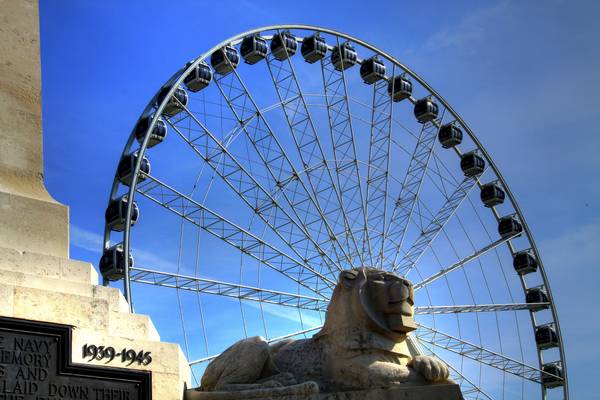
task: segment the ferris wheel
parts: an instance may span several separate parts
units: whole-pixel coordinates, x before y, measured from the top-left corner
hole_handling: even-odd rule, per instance
[[[136,309],[151,314],[162,332],[182,345],[197,381],[207,362],[235,340],[260,334],[271,342],[310,335],[320,329],[334,287],[342,269],[372,267],[395,272],[414,283],[417,330],[410,338],[413,351],[438,357],[449,365],[452,378],[458,382],[465,398],[488,399],[521,398],[568,399],[567,371],[556,308],[538,251],[514,196],[482,144],[452,107],[419,76],[386,52],[347,34],[314,26],[284,25],[255,29],[225,40],[181,68],[163,85],[142,113],[126,143],[116,171],[106,215],[104,250],[99,266],[105,283],[123,280],[125,296]]]

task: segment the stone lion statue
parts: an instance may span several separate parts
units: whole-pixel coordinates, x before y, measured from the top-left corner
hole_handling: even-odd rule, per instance
[[[424,385],[446,382],[451,383],[447,366],[434,358],[426,356],[411,357],[406,340],[408,334],[417,328],[413,318],[414,293],[412,283],[389,272],[368,268],[361,268],[342,271],[328,307],[325,323],[321,330],[310,339],[286,340],[270,345],[261,337],[254,337],[242,340],[231,346],[209,364],[201,380],[201,387],[193,390],[192,399],[217,399],[240,398],[239,392],[244,391],[245,397],[271,397],[275,395],[296,395],[391,387],[402,385]],[[226,396],[233,391],[237,396]]]

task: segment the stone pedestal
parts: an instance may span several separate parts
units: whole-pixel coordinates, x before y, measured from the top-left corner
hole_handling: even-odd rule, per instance
[[[185,400],[464,400],[459,384],[438,384],[415,386],[400,386],[392,388],[323,393],[310,394],[310,387],[301,387],[308,384],[301,384],[285,388],[245,390],[224,392],[202,392],[192,388],[186,392]],[[308,394],[288,394],[296,393],[304,391]]]
[[[162,342],[149,316],[129,313],[128,304],[118,289],[98,285],[98,276],[91,264],[59,257],[0,248],[0,316],[55,323],[74,326],[71,348],[72,361],[83,364],[151,371],[153,399],[168,400],[178,400],[182,398],[185,386],[190,386],[190,371],[187,360],[177,344]],[[142,350],[152,356],[152,362],[148,364],[123,362],[119,357],[107,363],[107,358],[98,360],[83,356],[83,345],[112,347],[119,352],[123,349],[132,349],[137,353]]]
[[[0,66],[0,246],[23,251],[31,251],[63,257],[68,257],[68,208],[56,202],[47,192],[43,183],[42,137],[41,124],[41,82],[39,44],[39,21],[37,0],[18,1],[10,0],[0,0],[0,52],[2,59]]]
[[[0,0],[0,53],[2,57],[0,64],[0,316],[72,326],[71,361],[82,364],[94,364],[107,368],[132,369],[152,371],[152,398],[163,400],[181,400],[186,385],[190,387],[190,371],[188,363],[178,345],[162,342],[149,316],[128,313],[129,307],[119,290],[98,285],[98,276],[91,264],[69,259],[68,208],[54,200],[47,192],[43,183],[40,84],[39,28],[37,0]],[[112,347],[119,353],[124,349],[142,353],[148,356],[130,363],[124,356],[98,359],[84,355],[85,345]],[[12,364],[3,367],[3,372],[19,367]],[[0,374],[0,385],[6,378],[6,374]],[[40,393],[27,393],[32,399]]]
[[[356,391],[322,394],[316,396],[315,400],[463,400],[459,385],[455,384],[442,384],[438,385],[434,385],[407,387],[401,387],[390,389],[376,389],[360,391]]]

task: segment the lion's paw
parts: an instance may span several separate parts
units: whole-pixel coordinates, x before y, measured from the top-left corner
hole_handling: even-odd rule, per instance
[[[427,356],[415,356],[412,361],[409,365],[425,378],[429,382],[439,382],[447,380],[449,377],[449,371],[447,366],[443,362],[439,361],[434,358]]]

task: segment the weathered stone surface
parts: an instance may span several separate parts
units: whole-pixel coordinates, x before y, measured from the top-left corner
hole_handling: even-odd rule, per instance
[[[443,383],[441,384],[426,385],[383,389],[375,389],[360,391],[355,391],[326,394],[318,396],[318,400],[411,400],[463,400],[459,385],[452,383]]]
[[[3,56],[3,61],[0,65],[0,135],[2,142],[0,149],[0,181],[2,190],[27,195],[31,197],[39,196],[39,189],[32,187],[34,183],[40,184],[43,171],[41,125],[41,83],[39,41],[38,2],[34,0],[15,1],[11,0],[1,0],[0,5],[0,35],[3,39],[0,43],[0,51]]]
[[[98,284],[98,274],[90,263],[70,259],[32,252],[0,247],[0,270],[11,271],[18,272],[43,277],[59,279],[64,282],[75,282],[96,285]]]
[[[79,295],[52,290],[41,289],[24,286],[0,283],[0,287],[12,289],[12,315],[5,315],[21,318],[72,325],[74,326],[95,329],[107,335],[120,336],[143,340],[161,340],[149,316],[114,310],[114,302],[104,296],[93,296]]]
[[[417,327],[413,319],[414,291],[411,283],[389,272],[373,269],[363,268],[341,271],[339,283],[334,290],[323,328],[312,339],[288,340],[269,345],[262,337],[247,338],[234,344],[208,365],[202,378],[200,388],[186,392],[189,399],[222,400],[237,398],[277,398],[283,396],[299,396],[294,391],[305,391],[304,396],[346,396],[342,393],[363,393],[355,396],[368,396],[373,399],[388,393],[374,394],[373,390],[393,388],[401,398],[444,398],[452,399],[461,397],[445,397],[444,388],[454,388],[447,366],[436,358],[411,353],[407,343],[407,335]]]
[[[112,346],[118,351],[124,348],[137,350],[151,351],[152,362],[147,365],[132,363],[128,368],[171,374],[177,374],[181,371],[188,371],[184,376],[189,376],[189,368],[187,368],[187,361],[181,350],[177,344],[157,341],[137,339],[119,336],[110,336],[92,329],[75,327],[73,330],[73,339],[72,346],[75,350],[72,355],[72,361],[103,366],[110,365],[121,367],[125,365],[116,360],[107,364],[107,360],[98,360],[83,356],[81,349],[84,344],[93,344],[99,346]],[[180,369],[180,361],[184,361],[185,369]]]
[[[152,383],[152,391],[153,389],[152,398],[155,400],[182,400],[187,384],[188,386],[190,381],[189,375],[185,380],[178,374],[172,374],[160,372],[153,372],[152,375],[153,380]]]
[[[0,246],[29,252],[33,252],[63,257],[68,257],[68,208],[54,201],[41,200],[0,190]],[[1,142],[0,147],[5,146]]]
[[[111,336],[93,329],[85,328],[74,328],[72,346],[72,361],[77,363],[92,364],[106,367],[111,364],[116,367],[152,371],[152,387],[154,399],[178,400],[182,398],[185,387],[190,385],[191,375],[187,360],[177,344],[117,336]],[[130,365],[121,363],[117,360],[109,364],[104,360],[92,360],[83,356],[81,349],[86,344],[93,344],[97,346],[111,346],[119,352],[124,348],[139,351],[150,352],[153,361],[147,365],[134,363]]]
[[[305,382],[307,383],[296,384],[280,387],[267,387],[248,389],[220,391],[203,391],[199,389],[191,389],[186,391],[185,396],[185,400],[221,400],[256,399],[296,399],[301,400],[317,399],[319,390],[318,385],[314,382]]]
[[[147,315],[130,313],[128,312],[112,312],[109,316],[109,335],[119,335],[132,338],[137,338],[145,340],[160,341],[160,337],[151,319]]]
[[[196,390],[188,390],[186,393],[186,399],[191,400],[244,400],[248,399],[259,400],[267,399],[274,400],[463,400],[459,385],[452,383],[443,383],[430,385],[391,387],[393,388],[363,390],[326,393],[308,393],[286,394],[290,391],[290,387],[286,388],[281,388],[256,390],[221,392],[200,392]],[[302,385],[294,385],[298,387]]]
[[[72,361],[107,366],[106,360],[93,360],[83,357],[82,348],[83,344],[92,344],[98,346],[111,346],[120,351],[124,348],[151,353],[152,361],[149,365],[114,362],[114,367],[147,370],[152,371],[153,399],[178,400],[182,398],[185,386],[189,387],[191,379],[188,362],[177,344],[160,342],[158,333],[148,316],[122,312],[124,306],[128,310],[120,291],[79,281],[65,281],[55,278],[56,273],[48,273],[51,277],[14,272],[18,264],[10,263],[11,269],[5,271],[0,264],[0,315],[42,321],[74,325],[72,347]],[[87,264],[74,262],[70,263],[64,262],[66,274],[69,268],[80,269]],[[47,264],[48,272],[52,271],[52,266]],[[45,268],[36,268],[43,272]]]
[[[57,289],[62,293],[72,294],[107,300],[111,311],[129,313],[129,305],[118,289],[108,287],[91,285],[88,283],[84,283],[54,278],[50,278],[40,275],[4,270],[0,268],[0,283],[4,285],[12,285],[36,289],[56,291]]]
[[[7,285],[0,285],[0,315],[8,316],[13,315],[14,305],[14,287]]]
[[[89,297],[18,286],[14,286],[13,315],[8,316],[47,322],[52,322],[70,325],[94,328],[105,332],[108,331],[108,318],[109,308],[108,301],[101,299],[94,299]]]
[[[68,257],[68,208],[56,202],[47,192],[43,183],[43,171],[41,118],[38,4],[36,0],[0,0],[0,52],[2,59],[0,66],[0,247],[5,247],[59,256]]]

